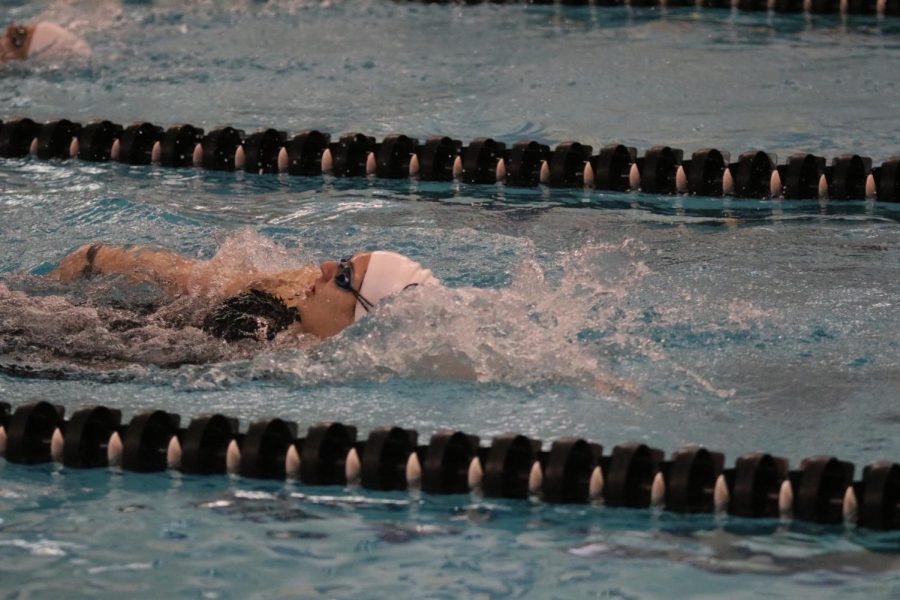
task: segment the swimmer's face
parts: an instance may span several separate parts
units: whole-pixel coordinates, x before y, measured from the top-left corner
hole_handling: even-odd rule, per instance
[[[4,35],[0,40],[0,62],[4,62],[12,60],[23,60],[27,58],[29,48],[34,30],[34,26],[13,25],[7,27]]]
[[[339,270],[339,261],[326,261],[321,264],[321,274],[305,298],[297,304],[301,317],[300,329],[322,339],[335,335],[354,322],[355,311],[357,300],[353,293],[337,285],[335,278]],[[370,258],[370,253],[362,253],[354,256],[350,261],[352,268],[352,287],[359,291],[367,271]]]

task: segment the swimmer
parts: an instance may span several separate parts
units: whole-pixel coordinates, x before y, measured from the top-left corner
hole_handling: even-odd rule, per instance
[[[68,282],[101,274],[121,274],[136,282],[152,281],[175,295],[223,295],[226,299],[204,319],[203,330],[229,341],[243,338],[272,339],[278,331],[289,330],[323,339],[336,335],[348,326],[363,318],[384,299],[415,286],[441,284],[430,271],[411,259],[395,252],[379,251],[361,253],[336,261],[323,261],[319,268],[309,266],[275,272],[223,273],[208,261],[193,259],[169,251],[138,247],[133,248],[96,243],[84,246],[66,256],[48,276],[59,281]]]
[[[90,55],[90,48],[85,40],[73,33],[55,24],[47,22],[39,22],[31,25],[21,25],[13,24],[8,26],[4,35],[0,40],[0,63],[16,60],[23,60],[35,58],[58,58],[74,56],[83,58]]]

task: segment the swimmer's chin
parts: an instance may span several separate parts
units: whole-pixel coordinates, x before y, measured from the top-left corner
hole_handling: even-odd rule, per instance
[[[340,337],[346,330],[346,328],[331,335],[327,335],[323,336],[308,330],[304,327],[302,320],[299,322],[295,322],[286,329],[278,333],[274,339],[277,346],[306,347],[318,344],[324,341]]]
[[[270,343],[277,348],[308,348],[319,344],[324,340],[311,333],[303,330],[301,324],[295,323],[285,330],[278,333]]]
[[[601,394],[608,395],[624,396],[630,399],[638,399],[640,396],[641,389],[637,383],[629,379],[617,377],[605,373],[602,377],[595,377],[592,382],[592,388]]]

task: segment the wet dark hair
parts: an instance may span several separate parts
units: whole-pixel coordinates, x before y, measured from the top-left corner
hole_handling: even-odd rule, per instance
[[[284,301],[270,293],[255,289],[245,292],[227,299],[204,318],[201,328],[209,334],[227,341],[234,341],[245,338],[272,340],[277,333],[285,329],[295,322],[300,321],[300,316],[296,309],[287,307]]]

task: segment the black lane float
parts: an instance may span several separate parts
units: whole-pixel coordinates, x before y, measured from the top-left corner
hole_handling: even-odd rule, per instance
[[[334,422],[317,423],[301,435],[297,423],[277,418],[256,420],[242,433],[236,419],[219,414],[199,415],[182,428],[180,415],[156,409],[136,414],[124,425],[120,411],[101,406],[83,406],[66,421],[64,407],[41,400],[16,407],[0,402],[0,451],[10,463],[29,464],[56,462],[72,469],[118,466],[125,472],[158,472],[170,469],[194,475],[220,475],[228,473],[256,479],[294,480],[314,486],[359,486],[367,490],[398,491],[417,489],[432,495],[474,493],[490,498],[537,499],[547,503],[588,504],[636,508],[655,508],[678,513],[716,513],[748,518],[788,519],[829,525],[848,524],[875,530],[900,530],[900,464],[882,461],[864,467],[861,479],[854,481],[855,465],[830,456],[807,457],[793,470],[786,458],[763,453],[745,454],[728,469],[724,455],[696,445],[682,448],[666,458],[663,451],[640,443],[619,444],[606,456],[601,445],[572,436],[553,441],[547,451],[541,441],[513,433],[495,436],[487,447],[476,436],[459,431],[438,431],[423,445],[416,431],[396,426],[375,428],[362,440],[355,427]]]
[[[115,161],[135,165],[158,165],[176,168],[194,167],[218,171],[244,171],[256,174],[283,173],[296,176],[373,177],[387,179],[415,178],[422,181],[460,181],[467,184],[518,186],[581,187],[620,192],[637,191],[658,195],[688,194],[702,196],[766,199],[846,201],[872,199],[882,202],[900,203],[900,156],[891,157],[877,166],[870,157],[847,153],[829,161],[818,155],[798,153],[790,156],[779,165],[773,155],[759,150],[744,151],[732,162],[730,153],[713,148],[698,149],[686,159],[682,149],[661,145],[651,147],[640,157],[635,148],[617,144],[603,145],[595,155],[591,146],[568,140],[553,148],[533,140],[518,141],[510,146],[488,137],[472,140],[469,144],[441,135],[421,141],[411,136],[392,134],[380,141],[359,132],[346,133],[333,142],[330,134],[312,129],[290,136],[282,130],[262,129],[249,135],[228,125],[208,131],[185,124],[164,128],[142,121],[126,127],[104,120],[83,125],[62,119],[40,124],[24,117],[0,124],[0,158],[20,158],[31,154],[43,160],[76,158],[89,161]]]
[[[683,8],[694,7],[706,9],[730,9],[734,7],[742,11],[769,11],[786,14],[806,13],[810,15],[869,15],[900,16],[900,1],[896,0],[394,0],[399,3],[409,3],[413,2],[464,5],[491,3],[574,6],[578,7],[593,6],[609,7],[616,6],[624,6],[648,8],[657,7]]]

